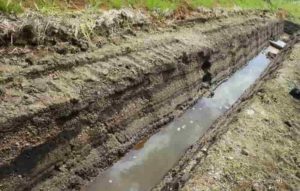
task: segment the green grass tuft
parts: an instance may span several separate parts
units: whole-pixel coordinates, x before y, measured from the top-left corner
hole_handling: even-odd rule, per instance
[[[21,2],[17,2],[12,0],[0,0],[0,12],[11,13],[21,13],[23,11],[22,7]]]
[[[59,6],[58,2],[54,0],[35,0],[34,3],[34,5],[35,9],[43,13],[50,13],[52,12],[59,11],[63,10],[63,7],[61,6]]]

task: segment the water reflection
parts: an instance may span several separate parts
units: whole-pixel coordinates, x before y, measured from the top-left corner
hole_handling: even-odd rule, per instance
[[[162,179],[165,174],[179,159],[187,148],[198,140],[218,117],[224,113],[241,95],[259,76],[267,66],[269,62],[266,53],[262,52],[242,69],[238,71],[230,78],[216,89],[213,98],[201,98],[195,106],[179,118],[175,120],[149,139],[140,147],[136,150],[132,150],[124,157],[105,172],[99,176],[96,180],[87,190],[92,191],[145,191],[149,190],[157,184]]]

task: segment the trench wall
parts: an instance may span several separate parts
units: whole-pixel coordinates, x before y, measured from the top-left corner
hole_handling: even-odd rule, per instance
[[[22,99],[17,102],[1,100],[0,109],[7,111],[0,116],[0,177],[0,188],[4,190],[45,189],[45,190],[78,189],[111,165],[142,139],[154,133],[161,127],[180,114],[202,96],[208,96],[212,88],[227,78],[251,59],[267,45],[269,40],[283,33],[283,22],[275,19],[255,17],[249,17],[235,20],[228,19],[223,22],[217,21],[210,23],[195,23],[190,26],[181,27],[171,32],[167,31],[160,34],[148,34],[147,38],[141,36],[131,42],[105,48],[89,53],[61,57],[53,56],[37,60],[35,65],[7,76],[1,82],[6,89],[12,91],[17,91]],[[22,88],[18,89],[12,84],[19,78],[16,76],[22,76],[23,84]]]

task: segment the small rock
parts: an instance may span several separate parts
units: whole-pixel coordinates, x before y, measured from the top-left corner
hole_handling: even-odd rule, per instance
[[[249,153],[246,149],[242,149],[241,151],[241,155],[242,154],[246,156],[250,155],[249,154]]]
[[[58,169],[58,170],[62,172],[66,171],[66,165],[62,164],[64,165],[59,166]]]
[[[201,151],[205,154],[209,153],[207,152],[207,148],[202,148]]]
[[[290,91],[290,95],[294,97],[296,99],[300,100],[300,89],[299,88],[295,88]]]
[[[254,183],[252,186],[252,191],[259,191],[264,190],[264,186],[258,183]]]
[[[106,75],[109,73],[108,69],[103,69],[102,72],[105,76]]]

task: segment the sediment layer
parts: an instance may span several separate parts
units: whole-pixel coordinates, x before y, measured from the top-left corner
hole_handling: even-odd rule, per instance
[[[153,190],[186,190],[263,190],[267,189],[282,190],[296,190],[299,186],[299,179],[294,175],[297,175],[297,153],[299,141],[299,122],[298,118],[299,110],[299,104],[289,93],[299,80],[298,71],[299,66],[297,53],[299,52],[299,26],[286,21],[284,31],[289,34],[288,39],[285,33],[281,38],[286,40],[287,46],[275,57],[273,57],[269,66],[261,76],[240,98],[225,114],[215,121],[206,134],[187,150],[178,163],[169,172],[164,178]],[[291,162],[287,162],[286,157],[288,157]],[[295,51],[293,48],[296,42]]]
[[[226,123],[228,131],[221,135],[210,148],[205,151],[207,155],[194,169],[190,174],[190,178],[184,186],[182,190],[186,191],[201,190],[269,190],[299,190],[300,186],[299,162],[300,152],[300,102],[289,94],[294,86],[300,83],[300,53],[300,44],[298,43],[282,63],[279,64],[279,69],[267,77],[260,85],[255,94],[243,103],[239,111],[232,115],[231,120]]]
[[[159,128],[181,113],[201,96],[209,94],[211,88],[225,79],[251,59],[268,44],[268,40],[283,33],[283,21],[264,16],[245,16],[241,15],[203,23],[196,20],[185,27],[177,27],[159,32],[141,33],[134,38],[117,45],[109,45],[94,51],[63,55],[52,53],[44,57],[37,57],[36,59],[18,58],[12,62],[1,59],[3,71],[0,81],[0,110],[3,111],[0,115],[0,189],[5,190],[44,189],[49,190],[78,189],[122,156],[141,139],[154,133]]]

